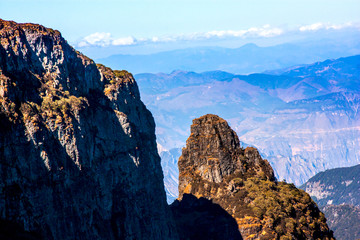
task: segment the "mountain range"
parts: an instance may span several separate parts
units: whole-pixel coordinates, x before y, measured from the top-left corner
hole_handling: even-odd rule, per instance
[[[116,69],[126,69],[134,73],[157,73],[159,72],[170,73],[175,70],[182,70],[199,72],[219,70],[240,74],[245,74],[262,72],[268,70],[279,69],[296,65],[309,64],[320,61],[358,54],[360,54],[360,45],[358,41],[354,40],[347,41],[343,39],[338,41],[323,39],[316,41],[307,41],[287,43],[271,46],[259,46],[252,43],[249,43],[237,48],[210,47],[197,47],[174,50],[148,54],[117,54],[102,58],[95,58],[96,61],[104,64]],[[355,39],[360,37],[356,35]]]
[[[197,73],[193,72],[175,71],[170,74],[139,74],[135,75],[142,93],[142,99],[154,115],[157,127],[156,131],[158,144],[160,152],[176,148],[182,148],[189,131],[188,127],[194,117],[211,112],[225,117],[236,132],[243,144],[255,146],[274,168],[277,178],[300,185],[319,172],[330,168],[351,166],[359,163],[360,131],[360,117],[359,113],[360,99],[360,55],[328,60],[307,65],[262,73],[246,75],[238,75],[220,71]],[[165,176],[165,182],[170,177]],[[172,158],[177,159],[178,155]]]
[[[333,204],[334,205],[349,204],[360,207],[360,165],[350,167],[342,168],[337,168],[324,171],[317,174],[311,178],[303,185],[300,187],[310,194],[315,201],[321,206],[329,205]]]
[[[0,239],[211,239],[334,239],[323,214],[309,195],[292,184],[277,180],[269,161],[263,159],[257,149],[240,142],[237,134],[224,119],[212,114],[207,114],[192,121],[191,131],[178,161],[174,156],[180,154],[179,148],[167,150],[164,143],[156,142],[155,123],[151,113],[141,100],[138,86],[132,74],[124,70],[114,70],[96,62],[72,48],[58,31],[36,24],[20,24],[0,19],[0,212]],[[285,101],[269,89],[275,90],[279,84],[287,88],[303,80],[310,84],[309,75],[306,70],[299,76],[290,76],[287,69],[272,83],[267,74],[238,76],[222,72],[205,73],[205,78],[198,74],[193,74],[192,83],[186,78],[179,77],[179,83],[190,82],[186,87],[171,86],[162,94],[166,94],[175,89],[213,87],[208,83],[218,76],[224,80],[214,82],[217,91],[226,89],[228,83],[237,91],[243,87],[253,86],[242,91],[244,97],[251,97],[245,110],[277,112],[292,108],[288,103],[305,108],[308,101],[315,106],[311,111],[342,111],[349,108],[356,113],[356,92],[344,91],[353,84],[340,84],[340,79],[334,80],[333,76],[353,78],[345,71],[338,75],[337,67],[330,75],[328,93],[315,95],[311,98]],[[169,207],[166,202],[163,180],[163,172],[168,176],[175,176],[167,183],[173,184],[178,178],[179,186],[179,198]],[[330,61],[335,67],[340,61],[349,63],[348,71],[358,75],[350,65],[358,60],[358,56]],[[347,188],[356,182],[357,169],[344,180]],[[247,102],[228,91],[230,95],[242,105]],[[344,100],[334,107],[326,99]],[[214,95],[218,104],[227,102],[220,96]],[[196,106],[209,107],[204,100]],[[178,174],[173,168],[176,163],[180,167]],[[174,189],[167,188],[168,193],[175,195]],[[159,152],[163,158],[161,170]],[[183,107],[174,101],[174,107]],[[346,115],[351,119],[358,116]],[[276,102],[266,102],[277,98]]]
[[[334,232],[334,236],[339,240],[349,240],[360,239],[360,208],[352,205],[346,204],[340,205],[327,205],[320,208],[323,213],[324,213],[327,220],[327,223]]]
[[[329,226],[334,232],[335,237],[340,240],[351,240],[360,238],[360,165],[355,165],[355,166],[343,168],[337,168],[324,171],[317,174],[311,178],[304,184],[300,188],[306,191],[317,203],[325,214]]]

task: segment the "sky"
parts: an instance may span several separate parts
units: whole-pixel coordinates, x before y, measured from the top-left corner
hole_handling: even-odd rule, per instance
[[[334,30],[346,28],[355,28],[358,32],[360,28],[360,0],[354,0],[206,0],[116,0],[4,0],[0,0],[0,18],[20,22],[29,22],[38,23],[51,28],[59,30],[70,43],[78,47],[99,46],[120,46],[145,45],[151,43],[164,43],[180,41],[184,42],[205,41],[212,39],[243,38],[274,38],[287,33],[316,31],[321,30]]]

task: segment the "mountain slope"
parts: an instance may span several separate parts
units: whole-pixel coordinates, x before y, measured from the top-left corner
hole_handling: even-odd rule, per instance
[[[141,101],[137,85],[132,75],[125,71],[114,71],[102,65],[97,65],[90,59],[75,50],[64,40],[59,32],[36,24],[21,24],[0,20],[0,166],[0,214],[2,229],[11,230],[6,237],[18,239],[24,231],[30,237],[49,239],[178,239],[166,201],[161,168],[155,140],[155,125],[151,114]]]
[[[338,205],[345,204],[350,204],[356,206],[360,206],[360,164],[352,167],[331,169],[317,174],[311,178],[303,185],[300,187],[311,195],[317,202],[320,206],[324,206],[330,204]]]
[[[321,208],[322,211],[325,215],[329,226],[334,232],[334,236],[339,240],[349,240],[360,239],[360,208],[350,205],[345,204],[343,205],[327,205]]]
[[[230,214],[236,221],[243,238],[250,239],[332,239],[332,233],[327,227],[325,218],[307,193],[298,189],[294,185],[276,181],[273,170],[268,162],[262,159],[256,148],[248,147],[244,149],[240,147],[240,143],[236,133],[230,128],[226,121],[215,115],[209,114],[193,120],[191,127],[191,132],[178,163],[179,167],[179,199],[172,204],[171,208],[175,215],[179,215],[188,209],[180,206],[188,204],[193,205],[193,201],[189,201],[189,195],[198,198],[204,198],[220,206]],[[176,219],[178,227],[192,226],[191,218],[187,224]]]
[[[265,74],[237,75],[217,71],[213,72],[198,73],[177,71],[170,74],[142,74],[136,75],[142,94],[142,98],[154,115],[157,127],[157,140],[165,149],[180,148],[184,146],[186,137],[189,133],[187,127],[195,116],[202,115],[211,112],[225,117],[244,143],[257,147],[262,155],[269,160],[270,164],[274,167],[276,176],[281,179],[300,185],[320,171],[337,167],[346,167],[359,163],[360,133],[360,117],[359,113],[360,99],[359,74],[360,55],[326,61],[279,71],[277,75]]]
[[[173,202],[178,196],[178,182],[179,174],[177,164],[178,159],[181,155],[181,149],[179,148],[175,148],[173,149],[168,150],[170,151],[165,150],[160,152],[161,162],[162,167],[164,174],[164,183],[167,196],[167,200],[169,204]]]
[[[360,223],[360,165],[350,167],[330,169],[317,174],[300,187],[307,192],[314,199],[324,212],[329,225],[338,239],[350,240],[351,239],[358,239],[360,235],[359,229]]]

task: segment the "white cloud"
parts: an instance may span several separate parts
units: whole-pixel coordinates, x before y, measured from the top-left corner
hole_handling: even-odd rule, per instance
[[[324,24],[322,23],[316,23],[314,24],[302,26],[298,29],[303,32],[304,31],[316,31],[324,27]]]
[[[78,44],[79,47],[94,46],[99,46],[103,47],[111,45],[119,46],[120,45],[132,45],[136,44],[136,39],[132,37],[127,37],[114,39],[111,35],[110,33],[106,33],[102,32],[102,33],[97,32],[83,38]]]
[[[211,31],[203,33],[197,33],[182,37],[188,40],[198,40],[216,38],[236,37],[240,38],[259,37],[274,37],[280,35],[284,33],[284,30],[279,28],[273,28],[269,25],[263,25],[265,26],[259,28],[255,27],[244,30],[236,30],[238,31],[233,30]]]
[[[254,27],[247,30],[246,35],[248,35],[252,37],[273,37],[281,35],[284,33],[284,30],[279,28],[273,28],[269,25],[264,25],[263,27],[259,28]]]
[[[203,40],[217,38],[224,38],[233,37],[238,38],[261,37],[274,37],[283,34],[285,30],[278,28],[273,28],[268,25],[264,25],[263,27],[257,28],[251,28],[244,30],[230,30],[212,31],[200,33],[195,33],[178,35],[163,37],[154,37],[149,40],[152,42],[167,42],[183,40],[184,41],[190,41]]]
[[[106,46],[110,44],[111,42],[111,34],[102,32],[102,33],[97,32],[85,37],[84,37],[82,41],[78,44],[81,47],[83,47],[91,45],[102,46]]]
[[[299,27],[299,30],[302,32],[309,31],[328,30],[340,30],[346,28],[353,28],[353,27],[357,28],[359,27],[358,24],[350,22],[342,24],[336,24],[324,23],[318,22],[320,23],[309,24],[311,25],[306,25]]]
[[[136,39],[132,37],[124,37],[126,38],[121,38],[115,39],[112,41],[112,45],[118,46],[121,45],[132,45],[136,44]]]
[[[164,43],[180,41],[196,41],[227,38],[240,38],[244,39],[249,38],[269,38],[297,32],[302,32],[300,33],[322,30],[340,30],[346,28],[356,28],[360,30],[360,26],[359,23],[332,24],[319,22],[313,24],[301,26],[293,29],[274,27],[267,25],[260,27],[255,27],[239,30],[227,30],[203,32],[184,34],[165,36],[156,36],[148,38],[135,38],[130,36],[119,38],[113,38],[110,33],[101,33],[97,32],[83,38],[78,44],[79,47],[94,46],[125,46],[150,43]]]

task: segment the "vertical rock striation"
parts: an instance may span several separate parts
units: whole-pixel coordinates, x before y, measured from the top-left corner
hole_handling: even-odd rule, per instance
[[[241,148],[239,140],[236,134],[223,119],[215,115],[209,114],[193,120],[190,136],[187,140],[186,146],[183,150],[178,162],[179,170],[179,200],[175,201],[171,207],[175,216],[187,216],[187,208],[193,208],[197,213],[197,218],[209,219],[209,214],[202,208],[200,212],[193,205],[199,206],[206,199],[215,205],[219,205],[224,210],[234,219],[243,239],[333,239],[332,233],[327,226],[325,218],[316,205],[304,191],[297,189],[294,185],[276,181],[273,170],[268,162],[262,159],[259,153],[255,148],[249,147],[245,149]],[[191,220],[185,222],[181,219],[176,219],[179,232],[187,228],[192,224]],[[206,226],[210,228],[215,225],[219,225],[215,222],[207,222]],[[199,199],[199,203],[194,204],[195,200],[190,200],[191,196]],[[194,239],[189,233],[186,237]],[[231,239],[239,239],[237,236]]]
[[[39,25],[18,23],[0,20],[0,213],[1,223],[17,227],[33,236],[40,236],[45,239],[178,239],[166,201],[160,159],[157,152],[154,130],[155,126],[152,116],[141,101],[137,85],[131,74],[125,71],[114,71],[101,65],[97,65],[90,59],[75,50],[64,40],[59,32]]]

